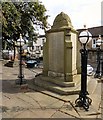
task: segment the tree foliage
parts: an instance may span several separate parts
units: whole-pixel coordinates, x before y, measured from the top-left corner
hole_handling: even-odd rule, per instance
[[[23,37],[27,37],[28,39],[32,41],[35,40],[35,39],[37,35],[36,30],[34,26],[38,26],[42,29],[46,30],[48,23],[47,25],[47,21],[48,15],[46,15],[46,11],[45,7],[42,3],[38,1],[39,2],[25,2],[25,0],[20,2],[14,2],[10,0],[9,2],[1,2],[0,4],[2,7],[0,14],[2,16],[2,20],[0,21],[2,24],[2,36],[3,40],[9,40],[7,39],[13,40],[17,40],[19,37],[20,33],[21,33]]]

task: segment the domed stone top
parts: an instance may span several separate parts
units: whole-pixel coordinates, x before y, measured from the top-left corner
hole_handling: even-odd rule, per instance
[[[63,12],[61,12],[61,13],[57,15],[53,23],[52,29],[53,28],[73,28],[71,20],[69,16]]]

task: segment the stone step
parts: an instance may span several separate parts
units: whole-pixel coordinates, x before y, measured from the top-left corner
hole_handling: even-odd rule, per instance
[[[59,86],[56,84],[51,82],[41,79],[41,77],[39,76],[35,78],[34,83],[34,84],[47,90],[49,90],[56,93],[63,95],[68,95],[79,94],[80,90],[80,81],[79,84],[75,85],[77,86],[71,87],[68,86],[64,87]]]
[[[43,76],[42,75],[41,80],[46,81],[52,83],[61,87],[74,87],[75,85],[75,83],[73,82],[65,82],[61,79],[48,77]]]

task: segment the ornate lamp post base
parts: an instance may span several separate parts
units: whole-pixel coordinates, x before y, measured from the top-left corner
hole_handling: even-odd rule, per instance
[[[79,98],[77,98],[75,102],[77,108],[78,107],[82,107],[87,111],[88,111],[90,104],[91,106],[92,101],[93,100],[89,98],[86,94],[80,93]]]

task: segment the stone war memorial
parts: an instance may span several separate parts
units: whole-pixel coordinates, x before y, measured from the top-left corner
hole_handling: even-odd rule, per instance
[[[79,93],[80,89],[78,87],[78,79],[80,79],[80,75],[78,75],[80,72],[80,55],[79,50],[80,44],[78,41],[78,32],[73,28],[72,23],[70,17],[66,14],[62,12],[61,13],[57,15],[50,30],[49,29],[46,33],[46,41],[43,47],[43,71],[42,75],[36,77],[35,80],[35,84],[41,87],[52,91],[63,95],[70,94],[75,94]]]

